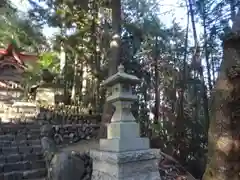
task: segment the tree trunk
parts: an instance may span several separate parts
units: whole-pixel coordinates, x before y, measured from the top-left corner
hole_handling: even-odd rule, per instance
[[[193,33],[195,45],[195,53],[193,56],[193,64],[198,65],[199,73],[202,87],[201,92],[203,100],[204,115],[205,119],[205,123],[206,131],[208,130],[209,122],[209,111],[208,104],[207,89],[205,86],[204,78],[203,73],[203,68],[201,62],[200,53],[200,49],[197,36],[195,21],[194,15],[193,2],[192,0],[188,0],[189,4],[189,7],[192,24]],[[195,102],[194,119],[196,120],[198,119],[198,115],[197,113],[198,111],[197,100],[198,102],[197,95],[195,94],[196,97]],[[196,84],[194,84],[194,92],[196,92]],[[194,76],[195,78],[197,74],[197,72],[194,72]]]
[[[93,87],[94,85],[93,99],[94,101],[92,106],[94,107],[93,110],[94,113],[99,113],[100,97],[100,81],[101,83],[100,77],[101,71],[100,64],[100,57],[99,46],[100,42],[99,35],[99,24],[97,23],[99,10],[99,2],[93,0],[91,6],[91,12],[93,17],[92,22],[91,28],[92,38],[91,36],[93,46],[94,48],[93,53],[91,58],[93,63],[91,64],[94,74],[94,82]]]
[[[76,53],[74,61],[74,71],[73,84],[71,94],[71,102],[75,104],[76,104],[76,97],[77,91],[76,93],[77,89],[77,83],[78,77],[77,79],[78,74],[77,76],[78,72],[78,56]]]
[[[159,83],[159,79],[158,62],[159,55],[158,50],[159,52],[158,45],[158,38],[156,35],[155,39],[155,43],[154,52],[153,57],[154,55],[154,68],[155,82],[154,86],[155,92],[155,101],[154,118],[154,124],[157,124],[159,119],[159,114],[160,100]]]
[[[187,57],[188,49],[189,25],[189,13],[187,13],[188,15],[186,33],[185,39],[185,43],[184,45],[185,49],[183,63],[183,67],[180,86],[181,88],[179,92],[179,106],[177,109],[177,115],[174,127],[174,152],[171,153],[176,156],[175,153],[179,148],[183,146],[179,145],[182,141],[181,140],[181,135],[183,135],[185,130],[184,129],[183,124],[184,124],[183,122],[185,118],[184,115],[184,95],[186,88],[187,81],[186,80],[186,73]],[[177,157],[179,160],[180,155],[178,155]]]
[[[240,67],[237,63],[240,61],[240,57],[239,53],[240,49],[240,37],[234,37],[224,41],[224,52],[223,60],[221,66],[219,75],[217,79],[215,88],[213,92],[212,112],[211,117],[210,126],[208,136],[208,163],[202,180],[239,180],[240,164],[239,153],[240,155],[240,143],[239,139],[240,135],[240,125],[238,109],[240,108],[240,101],[239,103],[240,95]]]
[[[211,65],[212,69],[211,67],[212,73],[212,80],[214,86],[215,84],[215,80],[216,82],[215,78],[216,80],[215,75],[215,66],[213,56],[211,53]]]
[[[112,2],[111,0],[112,16],[112,28],[113,30],[112,39],[110,43],[110,52],[109,63],[108,76],[110,76],[116,73],[117,71],[117,66],[119,65],[120,57],[120,46],[121,26],[121,0],[113,0]],[[106,127],[107,123],[109,123],[114,112],[114,108],[113,105],[107,102],[105,102],[102,116],[101,125],[99,133],[99,138],[106,138],[107,136],[107,131]]]
[[[211,68],[209,60],[209,53],[210,55],[208,48],[208,42],[207,33],[206,20],[205,3],[204,5],[204,9],[203,7],[204,11],[203,18],[204,38],[204,45],[205,53],[205,57],[207,68],[208,81],[208,85],[210,92],[212,89],[212,84],[211,71],[210,73],[211,69]]]
[[[235,9],[236,11],[236,7],[237,3],[236,5],[236,0],[231,0],[229,1],[230,9],[231,17],[232,23],[235,19],[236,13]]]

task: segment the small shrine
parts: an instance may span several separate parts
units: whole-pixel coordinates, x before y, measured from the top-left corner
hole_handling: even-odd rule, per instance
[[[20,98],[23,93],[23,89],[21,85],[21,83],[23,79],[23,74],[27,66],[26,66],[25,62],[28,61],[36,61],[39,57],[35,55],[32,55],[22,52],[21,51],[17,44],[13,39],[12,41],[8,46],[6,49],[0,49],[0,100],[15,100]]]
[[[7,122],[11,121],[11,119],[15,119],[20,118],[23,114],[27,114],[24,109],[18,110],[24,105],[15,104],[21,100],[24,94],[24,90],[22,86],[23,77],[23,73],[24,73],[27,67],[26,62],[37,62],[38,56],[25,53],[25,52],[21,51],[16,42],[13,39],[6,49],[0,49],[0,104],[1,108],[0,115],[1,120]],[[31,104],[32,111],[28,113],[30,118],[33,113],[32,112],[36,110],[35,104]]]
[[[157,152],[150,149],[149,140],[148,138],[141,138],[139,125],[132,114],[131,109],[131,105],[138,97],[133,93],[132,86],[140,82],[140,81],[137,77],[124,72],[124,67],[120,65],[116,74],[110,77],[102,84],[107,86],[108,93],[107,96],[107,101],[113,104],[116,108],[111,120],[111,122],[107,127],[107,139],[100,139],[99,144],[99,149],[91,151],[91,156],[93,159],[93,172],[92,179],[95,180],[105,179],[112,180],[152,180],[161,180],[157,165]]]

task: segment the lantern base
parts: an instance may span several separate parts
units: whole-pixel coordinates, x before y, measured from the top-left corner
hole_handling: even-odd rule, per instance
[[[148,150],[133,151],[123,152],[110,152],[95,150],[90,150],[90,155],[93,160],[93,167],[92,180],[161,180],[160,174],[158,168],[158,158],[160,158],[159,154],[159,150],[148,149]]]

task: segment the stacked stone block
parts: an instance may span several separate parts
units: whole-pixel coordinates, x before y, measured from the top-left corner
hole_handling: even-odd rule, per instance
[[[59,145],[75,143],[81,140],[92,139],[96,138],[98,133],[99,127],[98,125],[78,124],[67,124],[63,125],[53,125],[54,135],[54,139],[57,145]]]

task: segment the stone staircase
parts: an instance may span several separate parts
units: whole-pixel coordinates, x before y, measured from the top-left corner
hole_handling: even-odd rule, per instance
[[[22,180],[26,179],[31,180],[45,180],[47,172],[43,155],[40,140],[40,125],[32,123],[22,124],[17,124],[10,123],[6,124],[0,124],[0,180]]]

